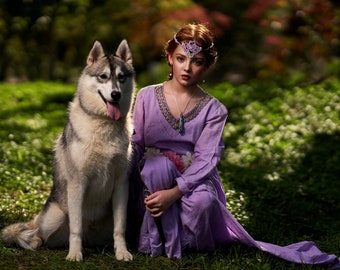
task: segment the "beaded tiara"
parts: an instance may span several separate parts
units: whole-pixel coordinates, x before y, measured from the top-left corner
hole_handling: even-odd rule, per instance
[[[211,49],[214,45],[214,43],[212,43],[209,47],[205,48],[203,48],[197,44],[195,40],[194,39],[189,41],[179,42],[176,37],[176,33],[174,36],[174,40],[177,44],[181,45],[184,51],[190,58],[195,56],[195,55],[199,53],[203,50],[203,51]]]

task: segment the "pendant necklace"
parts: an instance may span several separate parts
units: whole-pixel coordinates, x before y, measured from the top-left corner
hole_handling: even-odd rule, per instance
[[[177,99],[172,88],[171,89],[171,93],[173,97],[176,104],[177,108],[180,113],[179,122],[179,128],[178,130],[181,135],[183,135],[185,130],[184,125],[184,114],[193,96],[193,93],[191,93],[191,94],[183,110],[184,111],[181,111],[177,101]]]

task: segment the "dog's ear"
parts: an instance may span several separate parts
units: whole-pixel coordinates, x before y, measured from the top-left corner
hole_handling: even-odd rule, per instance
[[[87,65],[89,66],[91,65],[99,59],[105,56],[105,54],[102,46],[100,42],[96,41],[95,42],[87,58]]]
[[[116,56],[118,56],[120,58],[124,61],[131,65],[132,65],[132,55],[130,49],[126,40],[124,38],[120,44],[116,52]]]

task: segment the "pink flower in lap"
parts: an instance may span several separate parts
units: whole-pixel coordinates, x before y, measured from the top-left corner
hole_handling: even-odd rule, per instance
[[[167,152],[163,152],[163,155],[170,159],[175,165],[178,170],[178,171],[183,172],[185,168],[185,167],[182,161],[181,157],[174,152],[170,151],[165,151]]]

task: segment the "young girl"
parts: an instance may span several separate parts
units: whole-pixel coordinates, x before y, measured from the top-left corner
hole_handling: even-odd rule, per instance
[[[221,181],[216,167],[224,150],[222,135],[227,117],[227,109],[215,98],[203,90],[197,83],[205,72],[215,61],[217,56],[214,46],[212,33],[202,24],[188,24],[181,28],[166,45],[165,50],[168,63],[171,68],[170,79],[160,84],[147,86],[140,91],[136,100],[133,117],[135,133],[132,138],[135,152],[136,170],[139,176],[132,179],[131,186],[135,187],[142,182],[144,208],[140,209],[142,217],[138,246],[138,251],[156,256],[164,253],[171,258],[180,258],[185,248],[203,251],[213,251],[217,244],[239,242],[252,246],[293,262],[311,264],[337,264],[340,260],[334,255],[327,255],[318,250],[312,242],[303,242],[283,247],[254,240],[226,209],[226,200]],[[132,197],[137,195],[132,192]]]

